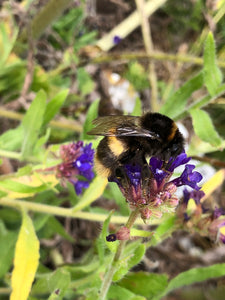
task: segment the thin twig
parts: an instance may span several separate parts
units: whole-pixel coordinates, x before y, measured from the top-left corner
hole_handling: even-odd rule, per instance
[[[33,39],[32,40],[31,30],[32,29],[28,28],[28,44],[29,48],[27,60],[27,72],[25,77],[23,86],[21,92],[20,96],[17,101],[26,109],[29,107],[26,101],[28,92],[33,79],[34,67],[34,51],[35,43]]]
[[[49,125],[54,128],[61,129],[69,130],[74,131],[80,133],[84,130],[83,129],[82,125],[77,122],[73,120],[62,119],[64,120],[62,121],[58,121],[54,120],[50,121]],[[0,106],[0,117],[21,121],[22,120],[24,116],[22,113],[18,113],[10,110],[8,110]]]
[[[141,0],[136,0],[136,5],[140,16],[141,22],[141,26],[144,43],[146,52],[149,56],[152,53],[153,49],[153,45],[151,35],[150,24],[148,20],[148,17],[145,12],[145,1]],[[157,76],[155,70],[154,62],[150,60],[148,68],[148,77],[151,89],[151,107],[152,111],[157,111],[158,109],[158,97],[157,80]]]
[[[203,157],[197,156],[192,156],[192,159],[194,159],[202,162],[209,163],[209,164],[214,166],[216,167],[220,167],[225,168],[225,162],[212,158],[211,158],[204,156]]]
[[[151,60],[170,61],[186,63],[193,65],[197,65],[202,66],[204,62],[203,58],[189,55],[176,54],[172,54],[166,53],[159,51],[155,51],[148,54],[144,52],[122,52],[124,53],[116,52],[107,54],[103,53],[99,53],[99,55],[93,58],[89,59],[84,59],[79,63],[78,67],[84,66],[88,64],[100,64],[114,62],[118,61],[126,63],[131,60],[135,60],[133,59],[140,60],[147,59]],[[225,68],[225,62],[221,60],[217,60],[217,65],[222,68]]]

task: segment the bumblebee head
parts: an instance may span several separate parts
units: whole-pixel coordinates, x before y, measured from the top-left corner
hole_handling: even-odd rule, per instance
[[[182,135],[178,129],[177,129],[175,134],[173,138],[166,146],[163,150],[162,152],[163,158],[165,161],[169,160],[170,157],[175,157],[184,151],[184,139]]]

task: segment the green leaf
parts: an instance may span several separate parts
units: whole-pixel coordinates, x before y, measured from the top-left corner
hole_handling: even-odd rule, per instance
[[[222,74],[216,63],[216,54],[215,43],[212,32],[210,32],[207,37],[205,42],[204,55],[204,69],[203,67],[204,75],[204,82],[210,95],[212,96],[215,95],[219,86],[222,82]]]
[[[104,193],[104,197],[105,197],[108,199],[115,201],[117,205],[118,205],[120,209],[120,213],[125,216],[128,216],[130,212],[129,208],[125,200],[123,195],[122,195],[121,191],[116,183],[110,182],[108,185],[109,189],[105,189]]]
[[[136,100],[134,109],[132,113],[133,116],[141,116],[142,114],[142,104],[140,98],[137,98]]]
[[[152,236],[153,236],[153,232],[144,230],[136,229],[137,228],[133,228],[130,230],[130,234],[133,238],[134,236],[138,237],[136,236],[140,237],[144,237],[146,238]]]
[[[179,274],[175,278],[170,281],[168,286],[164,291],[164,292],[160,294],[160,299],[167,294],[172,291],[179,288],[199,282],[202,282],[209,279],[214,279],[225,275],[225,265],[224,263],[222,264],[217,264],[207,267],[194,268],[192,269]]]
[[[32,173],[32,166],[30,165],[26,165],[26,166],[19,168],[16,174],[18,176],[16,177],[21,177]]]
[[[167,238],[168,236],[168,231],[172,231],[174,227],[176,218],[174,217],[176,216],[173,216],[168,218],[164,220],[163,220],[157,228],[150,242],[151,246],[154,246],[161,242],[163,239],[164,234]]]
[[[113,277],[113,280],[114,282],[122,279],[132,267],[136,265],[140,262],[143,257],[145,253],[145,246],[144,244],[140,244],[130,256],[129,258],[122,259],[118,262],[118,266],[119,266]]]
[[[148,299],[153,299],[153,297],[157,295],[158,295],[163,289],[164,291],[168,284],[166,275],[157,274],[142,272],[132,273],[132,272],[128,274],[119,282],[119,285],[134,293],[145,297]]]
[[[72,243],[74,243],[74,238],[69,235],[66,231],[65,229],[57,219],[53,216],[51,216],[48,220],[48,227],[51,228],[52,228],[53,232],[57,233],[64,238]]]
[[[19,150],[21,147],[23,140],[23,129],[20,125],[19,127],[7,131],[0,136],[0,149],[11,151]]]
[[[194,130],[198,137],[204,141],[210,143],[211,145],[219,148],[222,144],[222,140],[215,129],[211,119],[208,114],[204,111],[199,109],[194,109],[190,111],[192,118]]]
[[[173,119],[178,115],[185,109],[188,99],[189,99],[193,92],[199,89],[203,86],[203,76],[202,72],[201,72],[197,74],[197,75],[190,79],[180,88],[171,96],[170,96],[160,110],[160,113],[164,114]]]
[[[17,37],[18,31],[19,30],[15,27],[13,28],[13,32],[7,32],[11,29],[8,28],[8,24],[2,19],[2,21],[0,24],[0,45],[1,43],[0,52],[0,68],[3,69],[3,65],[4,65],[12,49]]]
[[[99,244],[98,249],[102,252],[99,252],[100,261],[101,260],[103,260],[104,256],[103,259],[100,255],[104,254],[105,246],[113,253],[115,253],[117,249],[118,245],[118,242],[108,242],[106,241],[106,237],[108,234],[108,229],[111,217],[114,212],[115,211],[111,211],[109,215],[104,222],[103,225],[101,234],[99,238]],[[99,248],[101,244],[102,250],[101,248],[99,249]]]
[[[88,189],[86,189],[83,195],[80,199],[80,202],[76,205],[73,208],[73,212],[79,211],[80,210],[88,206],[98,198],[101,196],[108,182],[107,179],[100,176],[96,176],[90,185]]]
[[[110,300],[146,300],[146,298],[135,294],[129,290],[119,285],[114,284],[113,286],[112,284],[107,295],[107,298]]]
[[[78,68],[77,71],[77,73],[78,87],[81,92],[82,95],[84,96],[88,94],[92,91],[94,87],[94,83],[90,76],[86,71],[84,68]]]
[[[36,156],[39,152],[41,152],[42,148],[41,147],[48,142],[49,136],[50,138],[51,129],[49,128],[47,128],[45,135],[44,135],[39,138],[35,144],[33,152]]]
[[[146,71],[145,69],[139,62],[135,61],[136,62],[131,62],[128,67],[128,70],[125,75],[125,78],[129,80],[136,90],[141,91],[149,87],[149,81],[147,76],[146,75]]]
[[[51,299],[55,299],[60,300],[58,299],[63,299],[65,293],[69,287],[70,281],[70,275],[68,271],[67,271],[63,268],[58,268],[56,271],[50,274],[43,275],[43,277],[37,280],[32,289],[32,294],[39,295],[47,294],[51,293],[50,297],[57,296],[59,297],[57,298],[49,298]]]
[[[44,214],[38,214],[34,217],[33,218],[33,224],[36,232],[37,232],[43,228],[46,224],[48,220],[50,217],[50,215]]]
[[[42,124],[46,106],[46,95],[43,91],[39,91],[37,94],[30,107],[23,119],[21,125],[24,131],[24,134],[22,148],[22,154],[23,158],[24,158],[32,154],[34,145],[37,141],[40,129],[41,129]]]
[[[0,265],[0,277],[1,279],[10,268],[12,264],[15,246],[16,241],[18,234],[18,232],[13,231],[9,231],[5,228],[4,224],[1,219],[0,222],[0,258],[1,256]]]
[[[99,100],[100,99],[93,101],[89,108],[86,117],[86,119],[83,126],[83,132],[81,136],[81,139],[84,140],[88,140],[93,139],[93,136],[87,134],[87,132],[91,130],[93,128],[92,121],[97,118],[98,114]]]
[[[47,125],[54,117],[59,111],[65,100],[68,94],[69,90],[67,89],[65,90],[63,90],[56,95],[51,101],[47,103],[45,112],[43,118],[43,126]]]
[[[0,188],[6,189],[10,191],[21,193],[35,193],[40,192],[46,190],[46,186],[45,184],[38,186],[31,186],[23,184],[22,183],[11,180],[4,180],[0,182]]]
[[[12,274],[11,284],[12,288],[12,292],[9,300],[26,300],[30,292],[31,286],[35,276],[39,261],[39,242],[35,233],[33,226],[32,221],[28,215],[24,210],[23,213],[23,218],[21,227],[16,245],[14,261],[14,268]]]

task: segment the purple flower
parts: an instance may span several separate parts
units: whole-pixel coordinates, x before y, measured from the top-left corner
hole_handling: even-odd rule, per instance
[[[201,204],[200,203],[201,198],[206,194],[201,190],[195,190],[189,191],[185,188],[183,191],[183,204],[184,202],[187,207],[188,202],[190,199],[194,199],[194,200],[196,204],[197,205]]]
[[[214,210],[213,214],[213,218],[216,218],[214,219],[221,217],[219,216],[225,215],[225,210],[222,208],[218,208],[217,206]]]
[[[112,175],[108,180],[117,183],[121,191],[132,209],[136,207],[140,207],[140,212],[143,219],[147,219],[151,216],[161,216],[164,211],[168,211],[175,208],[178,204],[179,200],[175,194],[178,186],[187,185],[198,191],[191,194],[199,204],[200,199],[204,194],[197,185],[202,178],[201,174],[193,171],[195,167],[194,165],[187,164],[191,158],[187,157],[186,153],[183,152],[175,158],[171,158],[168,163],[156,157],[151,157],[149,165],[141,162],[139,158],[134,156],[131,160],[129,164],[121,165],[117,170],[117,175]],[[180,177],[170,180],[171,177],[176,167],[186,164],[183,172]],[[186,206],[190,196],[187,191],[186,193]]]
[[[73,143],[66,145],[62,145],[60,149],[60,155],[63,162],[57,166],[56,170],[57,170],[56,176],[61,179],[62,184],[65,184],[65,180],[71,182],[74,186],[77,195],[81,195],[83,188],[87,188],[89,186],[89,182],[93,179],[94,175],[93,168],[94,150],[92,149],[92,145],[91,143],[84,146],[82,141],[78,141],[77,143]]]
[[[186,164],[188,165],[185,165],[185,168],[183,172],[180,177],[177,178],[172,181],[173,182],[177,185],[176,186],[188,185],[189,186],[196,190],[200,190],[200,187],[197,186],[197,182],[198,183],[202,180],[202,176],[198,171],[192,172],[194,170],[195,166],[190,164]]]
[[[191,157],[187,157],[187,154],[184,152],[183,152],[180,154],[175,158],[171,157],[167,164],[166,169],[167,170],[171,172],[173,172],[176,167],[177,169],[177,167],[182,165],[185,164],[191,160]]]
[[[125,165],[125,169],[128,177],[130,180],[131,185],[133,185],[136,190],[139,184],[140,186],[141,176],[141,167],[138,165]]]
[[[75,190],[77,195],[80,195],[82,193],[82,189],[85,188],[85,189],[89,187],[89,182],[85,181],[77,180],[79,181],[77,181],[73,183],[74,185]]]
[[[165,172],[163,169],[162,171],[163,161],[155,157],[151,157],[149,165],[150,165],[150,169],[158,185],[159,186],[162,182],[165,177],[168,176],[168,172]]]
[[[116,45],[120,43],[121,39],[118,35],[115,35],[113,38],[113,43]]]

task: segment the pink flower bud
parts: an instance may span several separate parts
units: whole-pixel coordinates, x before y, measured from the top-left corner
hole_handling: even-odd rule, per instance
[[[130,230],[126,227],[124,226],[120,228],[116,234],[117,240],[129,240],[130,238]]]

